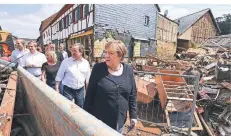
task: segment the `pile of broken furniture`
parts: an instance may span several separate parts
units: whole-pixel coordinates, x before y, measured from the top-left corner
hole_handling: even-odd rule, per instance
[[[137,71],[143,71],[144,73],[137,72],[136,77],[136,81],[138,92],[138,102],[146,104],[153,102],[154,98],[160,100],[160,105],[165,114],[166,124],[169,127],[175,126],[187,132],[189,125],[180,123],[178,122],[184,122],[185,120],[178,118],[178,121],[175,121],[173,113],[177,112],[177,114],[188,117],[191,116],[192,105],[194,96],[194,91],[195,83],[192,81],[181,77],[171,76],[171,74],[192,75],[200,76],[199,88],[198,95],[197,93],[196,108],[193,119],[192,131],[196,132],[199,135],[207,135],[211,136],[222,135],[231,135],[231,58],[231,48],[226,48],[219,46],[215,47],[217,48],[203,47],[196,49],[191,48],[185,51],[176,53],[176,59],[168,60],[162,60],[159,58],[152,56],[147,56],[147,57],[134,60],[131,64]],[[151,72],[164,73],[168,75],[162,75],[146,73],[145,72]]]

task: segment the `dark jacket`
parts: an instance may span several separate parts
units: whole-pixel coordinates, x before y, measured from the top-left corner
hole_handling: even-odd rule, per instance
[[[65,59],[64,58],[61,52],[57,51],[56,52],[57,60],[61,62]]]
[[[124,70],[123,68],[123,73],[120,78],[122,80],[118,83],[115,82],[112,75],[109,74],[107,67],[105,62],[101,63],[99,63],[94,65],[91,76],[90,77],[89,84],[86,92],[86,96],[84,105],[84,109],[91,114],[109,126],[114,129],[116,129],[118,123],[121,128],[123,126],[126,120],[127,116],[127,110],[129,110],[130,119],[131,118],[137,119],[137,103],[136,99],[137,97],[137,93],[135,81],[132,67],[126,64],[123,64]]]

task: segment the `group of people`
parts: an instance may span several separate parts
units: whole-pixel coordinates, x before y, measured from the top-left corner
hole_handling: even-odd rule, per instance
[[[122,133],[127,117],[127,111],[129,111],[130,123],[131,126],[136,126],[137,122],[137,93],[133,70],[131,66],[124,63],[123,62],[127,50],[125,45],[120,41],[115,40],[108,42],[105,46],[104,57],[105,55],[105,61],[94,65],[91,71],[89,62],[83,58],[84,46],[78,42],[70,46],[71,57],[64,49],[64,45],[62,43],[59,47],[59,51],[55,51],[55,44],[49,43],[45,49],[44,54],[37,50],[37,44],[34,40],[28,43],[28,50],[25,46],[25,43],[23,39],[17,39],[16,43],[17,49],[12,52],[11,61],[15,61],[33,75],[41,80],[68,99],[75,102],[80,107],[120,133]]]

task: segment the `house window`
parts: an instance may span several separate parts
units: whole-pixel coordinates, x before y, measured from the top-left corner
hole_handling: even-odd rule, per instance
[[[80,8],[80,19],[84,18],[83,5],[81,5]]]
[[[66,27],[70,26],[69,25],[69,15],[67,15],[66,18]]]
[[[59,31],[63,30],[62,29],[62,20],[60,20],[59,25]]]
[[[72,12],[72,22],[75,23],[76,21],[76,10],[75,8]]]
[[[87,16],[89,12],[89,4],[85,4],[84,11],[85,16]]]
[[[43,36],[44,38],[45,40],[45,32]]]
[[[80,6],[78,6],[76,11],[77,11],[76,16],[76,20],[77,22],[80,18]]]
[[[71,24],[72,20],[72,14],[70,12],[69,17],[69,26]]]
[[[64,18],[60,21],[62,21],[62,29],[64,29]]]
[[[150,21],[149,16],[145,16],[145,20],[144,24],[145,26],[149,26],[149,19]]]
[[[66,17],[64,17],[63,20],[64,28],[63,26],[64,30],[67,26],[66,21]]]

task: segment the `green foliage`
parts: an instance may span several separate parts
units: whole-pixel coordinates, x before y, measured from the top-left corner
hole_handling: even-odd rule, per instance
[[[231,14],[223,14],[223,16],[221,17],[217,17],[216,20],[217,24],[218,24],[221,31],[221,35],[231,34]]]

